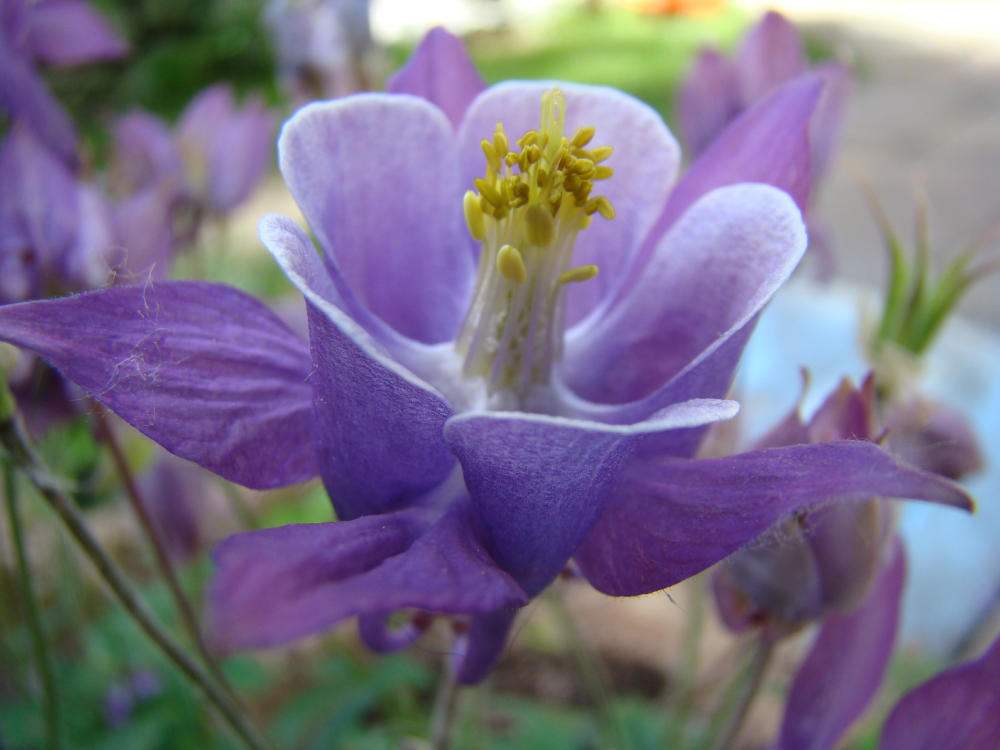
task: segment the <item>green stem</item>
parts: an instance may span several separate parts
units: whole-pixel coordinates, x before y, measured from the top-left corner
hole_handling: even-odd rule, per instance
[[[446,663],[439,684],[432,711],[430,743],[431,750],[449,750],[453,736],[455,722],[458,712],[458,704],[461,691],[457,683],[455,672],[451,665]]]
[[[161,535],[153,523],[122,449],[108,421],[105,408],[97,402],[91,399],[95,425],[100,437],[107,445],[131,506],[143,533],[152,546],[157,567],[168,586],[187,632],[197,649],[205,665],[234,702],[239,702],[237,697],[205,643],[192,605],[182,587]]]
[[[8,519],[14,546],[22,597],[31,634],[36,665],[41,678],[44,706],[46,733],[46,747],[50,750],[57,750],[62,747],[58,702],[51,659],[39,612],[23,537],[23,528],[17,505],[17,488],[12,466],[4,460],[3,465],[3,485]]]
[[[559,588],[554,588],[550,597],[554,612],[567,638],[571,656],[576,663],[583,687],[605,725],[609,727],[614,736],[614,746],[622,750],[628,750],[630,744],[613,706],[610,685],[610,678],[604,664],[589,641],[583,636],[563,598],[563,591]]]
[[[93,536],[76,506],[51,476],[31,447],[21,427],[11,414],[5,414],[0,409],[0,444],[6,451],[11,462],[29,479],[94,565],[120,604],[146,634],[190,681],[200,690],[247,746],[253,750],[268,750],[271,746],[254,728],[238,706],[208,673],[188,655],[173,637],[155,618],[117,565]]]
[[[690,582],[689,590],[691,594],[688,602],[681,660],[675,676],[676,687],[668,700],[668,707],[673,717],[667,743],[667,747],[683,747],[688,723],[686,719],[694,703],[698,672],[699,655],[705,618],[705,600],[704,581],[700,578]]]
[[[750,664],[744,676],[742,688],[734,708],[722,730],[713,744],[713,750],[726,750],[733,746],[733,742],[741,730],[744,721],[763,681],[763,677],[766,671],[773,653],[776,639],[762,630],[758,637]]]

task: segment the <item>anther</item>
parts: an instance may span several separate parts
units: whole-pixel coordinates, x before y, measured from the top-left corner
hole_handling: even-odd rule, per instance
[[[467,227],[470,233],[475,240],[480,241],[484,239],[486,234],[485,218],[474,190],[467,190],[463,197],[463,208]]]
[[[553,215],[536,203],[529,206],[525,211],[524,217],[525,229],[525,237],[530,244],[541,247],[546,247],[550,245],[554,236],[555,230]]]
[[[585,146],[593,137],[596,130],[594,126],[586,126],[577,129],[571,141],[574,146],[581,147]]]
[[[503,277],[518,284],[523,284],[527,279],[527,269],[520,252],[513,246],[506,244],[501,247],[497,255],[497,269]]]
[[[561,274],[556,281],[560,284],[575,283],[579,283],[587,281],[595,277],[598,273],[599,268],[595,265],[584,265],[569,270]]]

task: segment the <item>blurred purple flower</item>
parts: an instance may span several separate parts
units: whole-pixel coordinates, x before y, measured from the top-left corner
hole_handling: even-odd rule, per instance
[[[833,617],[825,624],[792,684],[778,742],[771,750],[830,750],[866,708],[882,679],[895,636],[904,571],[900,544],[887,568],[866,603],[851,615]],[[946,670],[910,691],[897,702],[884,724],[878,750],[937,750],[945,747],[966,750],[995,750],[1000,744],[1000,637],[978,659]]]
[[[884,420],[891,449],[908,463],[952,479],[959,479],[982,469],[983,459],[974,430],[965,415],[941,403],[918,397],[911,397],[909,400],[889,406]]]
[[[677,113],[683,138],[694,156],[703,152],[737,116],[781,85],[810,70],[801,36],[795,26],[777,12],[769,10],[747,35],[733,60],[726,59],[716,50],[707,47],[700,52],[679,93]],[[812,153],[811,168],[814,184],[824,174],[838,137],[849,80],[847,70],[839,63],[825,63],[812,68],[823,80],[823,91],[810,123],[810,134]]]
[[[894,521],[889,503],[881,497],[872,497],[850,503],[820,504],[796,514],[726,560],[716,569],[712,584],[723,621],[736,632],[751,627],[764,628],[777,637],[834,613],[851,611],[864,599],[884,562],[892,541]],[[807,425],[801,422],[797,408],[755,446],[759,449],[775,446],[825,442],[839,439],[874,440],[874,380],[869,377],[860,391],[846,380],[826,400]]]
[[[261,304],[230,287],[194,282],[164,282],[0,308],[0,337],[37,352],[165,448],[249,487],[276,487],[321,474],[340,522],[268,529],[236,535],[218,546],[211,600],[214,641],[222,649],[261,647],[289,641],[358,614],[364,639],[375,649],[402,647],[418,629],[388,630],[388,615],[409,609],[468,618],[456,669],[463,682],[480,680],[500,657],[516,610],[553,581],[571,557],[594,586],[612,595],[660,590],[715,563],[786,515],[821,500],[855,500],[877,495],[918,497],[968,508],[969,498],[947,480],[903,466],[872,443],[857,440],[773,448],[721,459],[692,459],[706,424],[733,416],[737,405],[722,399],[757,314],[798,262],[806,243],[799,210],[781,186],[801,200],[807,190],[808,123],[821,83],[807,77],[779,90],[736,122],[678,182],[678,145],[652,109],[612,89],[566,84],[564,94],[541,83],[506,83],[480,92],[463,51],[438,33],[427,37],[405,70],[437,69],[441,78],[413,75],[397,94],[369,94],[309,105],[287,122],[279,140],[279,165],[324,254],[294,222],[272,214],[260,222],[260,237],[309,304],[309,348]],[[517,156],[498,122],[512,133],[528,133]],[[450,114],[462,101],[463,114],[450,118],[435,104],[444,89]]]
[[[0,0],[0,104],[10,115],[12,120],[21,120],[66,164],[73,165],[76,161],[76,136],[73,124],[57,101],[52,97],[35,67],[36,63],[65,67],[121,57],[128,53],[128,45],[115,34],[103,19],[81,0]]]
[[[4,196],[0,209],[0,302],[16,301],[53,293],[62,293],[99,285],[108,275],[107,250],[112,243],[112,231],[108,209],[101,195],[94,187],[78,182],[68,168],[26,127],[16,123],[0,147],[0,193]]]
[[[215,214],[227,214],[247,198],[262,176],[269,162],[273,140],[274,118],[257,96],[251,96],[240,107],[236,106],[233,91],[228,84],[216,84],[198,94],[186,107],[174,132],[159,118],[141,111],[134,111],[121,118],[114,127],[115,151],[112,173],[117,190],[123,195],[170,185],[176,193],[167,204],[185,199],[193,203],[199,211]]]
[[[683,140],[694,156],[700,154],[743,112],[779,86],[810,71],[801,37],[795,26],[777,12],[769,11],[747,35],[734,59],[727,59],[714,49],[706,48],[700,52],[679,91],[676,111]],[[837,63],[824,63],[811,68],[823,81],[822,95],[814,110],[809,128],[812,157],[808,166],[812,187],[818,186],[828,167],[836,147],[848,91],[849,75],[845,67]],[[827,239],[827,231],[818,217],[807,211],[810,242],[821,276],[829,276],[833,270],[832,250]]]
[[[146,509],[149,514],[160,537],[171,554],[180,561],[188,560],[198,551],[202,538],[195,509],[204,488],[204,474],[197,466],[164,454],[140,480],[140,488]]]

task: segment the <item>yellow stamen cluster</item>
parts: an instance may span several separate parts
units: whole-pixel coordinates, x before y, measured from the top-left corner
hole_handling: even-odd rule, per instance
[[[575,232],[584,228],[594,212],[609,220],[615,216],[613,206],[605,196],[591,197],[594,182],[612,177],[614,169],[601,163],[613,153],[611,145],[587,149],[595,133],[595,127],[580,127],[570,139],[563,135],[565,119],[565,95],[556,88],[543,94],[540,129],[528,131],[516,141],[517,151],[512,150],[502,123],[498,123],[492,139],[480,141],[487,163],[486,175],[474,181],[476,191],[468,190],[463,199],[465,219],[471,235],[478,241],[486,239],[491,224],[510,240],[509,245],[519,252],[524,252],[523,244],[542,248],[551,246],[557,237],[559,227]],[[588,278],[596,274],[595,268]]]
[[[612,146],[588,147],[595,134],[595,127],[581,127],[570,137],[564,136],[566,99],[561,90],[553,89],[542,95],[540,128],[526,132],[512,146],[502,124],[498,123],[491,139],[480,142],[486,161],[486,172],[463,197],[463,209],[468,230],[482,245],[476,291],[457,343],[465,358],[464,372],[485,377],[490,392],[506,387],[523,396],[530,383],[547,383],[553,362],[561,351],[564,285],[590,280],[599,272],[595,265],[571,267],[574,240],[596,214],[610,221],[615,211],[606,196],[592,196],[594,183],[611,177],[614,171],[603,162],[612,155]]]

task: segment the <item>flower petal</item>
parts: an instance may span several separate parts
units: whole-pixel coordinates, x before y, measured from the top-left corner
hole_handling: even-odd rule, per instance
[[[462,224],[461,195],[452,129],[438,108],[417,97],[364,94],[302,107],[283,127],[278,144],[280,168],[290,189],[330,262],[338,266],[362,303],[401,333],[423,342],[432,343],[453,339],[471,293],[473,262],[469,240]]]
[[[70,379],[172,453],[196,462],[230,480],[255,488],[277,487],[303,481],[317,473],[311,434],[311,405],[307,376],[312,364],[304,345],[262,304],[234,288],[201,282],[165,282],[139,287],[119,287],[56,300],[31,302],[0,307],[0,338],[43,356]]]
[[[807,71],[807,62],[803,42],[798,30],[788,19],[774,11],[769,11],[751,30],[745,38],[736,58],[736,68],[739,73],[740,92],[745,106],[753,104],[779,85]]]
[[[695,414],[682,408],[676,412],[665,411],[658,419],[635,425],[619,426],[532,414],[505,412],[464,413],[451,418],[445,426],[445,438],[462,465],[464,480],[472,498],[474,510],[483,524],[484,544],[502,568],[510,573],[529,596],[537,594],[560,572],[619,485],[627,461],[637,443],[650,434],[690,427]]]
[[[891,555],[863,603],[847,614],[833,614],[825,620],[809,653],[800,667],[790,688],[777,750],[829,750],[864,710],[877,691],[891,657],[898,624],[900,603],[906,573],[905,556],[901,542],[897,537],[891,551]]]
[[[27,28],[29,46],[36,57],[46,63],[59,66],[70,66],[122,57],[128,54],[129,47],[110,27],[104,19],[82,0],[41,0],[30,5]]]
[[[64,109],[49,92],[44,82],[30,63],[9,47],[4,35],[0,33],[0,105],[10,113],[12,120],[22,119],[33,132],[68,165],[75,166],[77,162],[76,149],[76,134],[74,126]]]
[[[980,658],[945,671],[906,694],[897,704],[884,724],[879,750],[936,750],[947,746],[966,750],[995,750],[1000,744],[1000,654],[1000,638],[997,638]]]
[[[677,106],[677,115],[685,145],[693,156],[702,153],[741,111],[737,73],[735,66],[716,50],[707,48],[700,51],[679,92]]]
[[[425,35],[405,65],[387,81],[386,91],[396,94],[410,94],[426,99],[441,109],[456,130],[473,99],[485,88],[485,83],[470,59],[460,38],[451,34],[442,27],[435,27]]]
[[[657,113],[642,102],[611,88],[559,83],[566,96],[566,134],[571,138],[577,127],[590,126],[597,128],[591,144],[614,146],[614,152],[605,163],[614,169],[614,177],[596,184],[594,194],[606,195],[615,208],[615,217],[613,221],[596,220],[577,237],[573,257],[574,264],[597,264],[601,274],[584,284],[574,284],[568,293],[566,319],[568,326],[580,319],[615,287],[663,206],[676,178],[680,160],[679,146]],[[470,188],[475,178],[483,176],[486,164],[479,142],[491,137],[498,122],[502,122],[511,142],[539,125],[542,92],[555,86],[554,82],[508,82],[491,87],[473,102],[459,131],[462,185]]]
[[[839,441],[830,443],[774,448],[724,458],[659,460],[644,457],[630,465],[628,479],[607,508],[575,556],[582,571],[595,588],[612,595],[639,595],[668,587],[712,565],[756,537],[788,513],[822,502],[865,499],[875,495],[914,498],[970,509],[973,502],[960,487],[937,476],[905,466],[871,442]]]
[[[311,350],[314,364],[312,381],[320,471],[340,519],[388,511],[441,483],[454,466],[455,461],[442,438],[443,425],[453,410],[443,396],[391,357],[356,322],[331,302],[338,290],[304,232],[288,219],[271,215],[260,222],[261,239],[308,301]]]
[[[474,537],[470,524],[468,503],[459,503],[430,528],[424,511],[412,509],[391,514],[323,524],[290,526],[239,534],[221,543],[213,556],[219,569],[211,590],[213,642],[227,650],[270,646],[310,634],[356,614],[380,614],[406,608],[449,613],[489,612],[500,607],[524,604],[525,597],[508,575],[498,569]]]
[[[568,385],[584,398],[605,403],[624,403],[647,397],[668,381],[704,359],[750,322],[795,267],[807,245],[800,213],[786,194],[767,185],[739,185],[719,189],[699,200],[663,238],[628,296],[592,325],[582,326],[567,338],[562,374]],[[724,392],[691,394],[706,397],[720,397]],[[722,373],[725,389],[732,371]],[[649,411],[666,405],[658,401]]]

